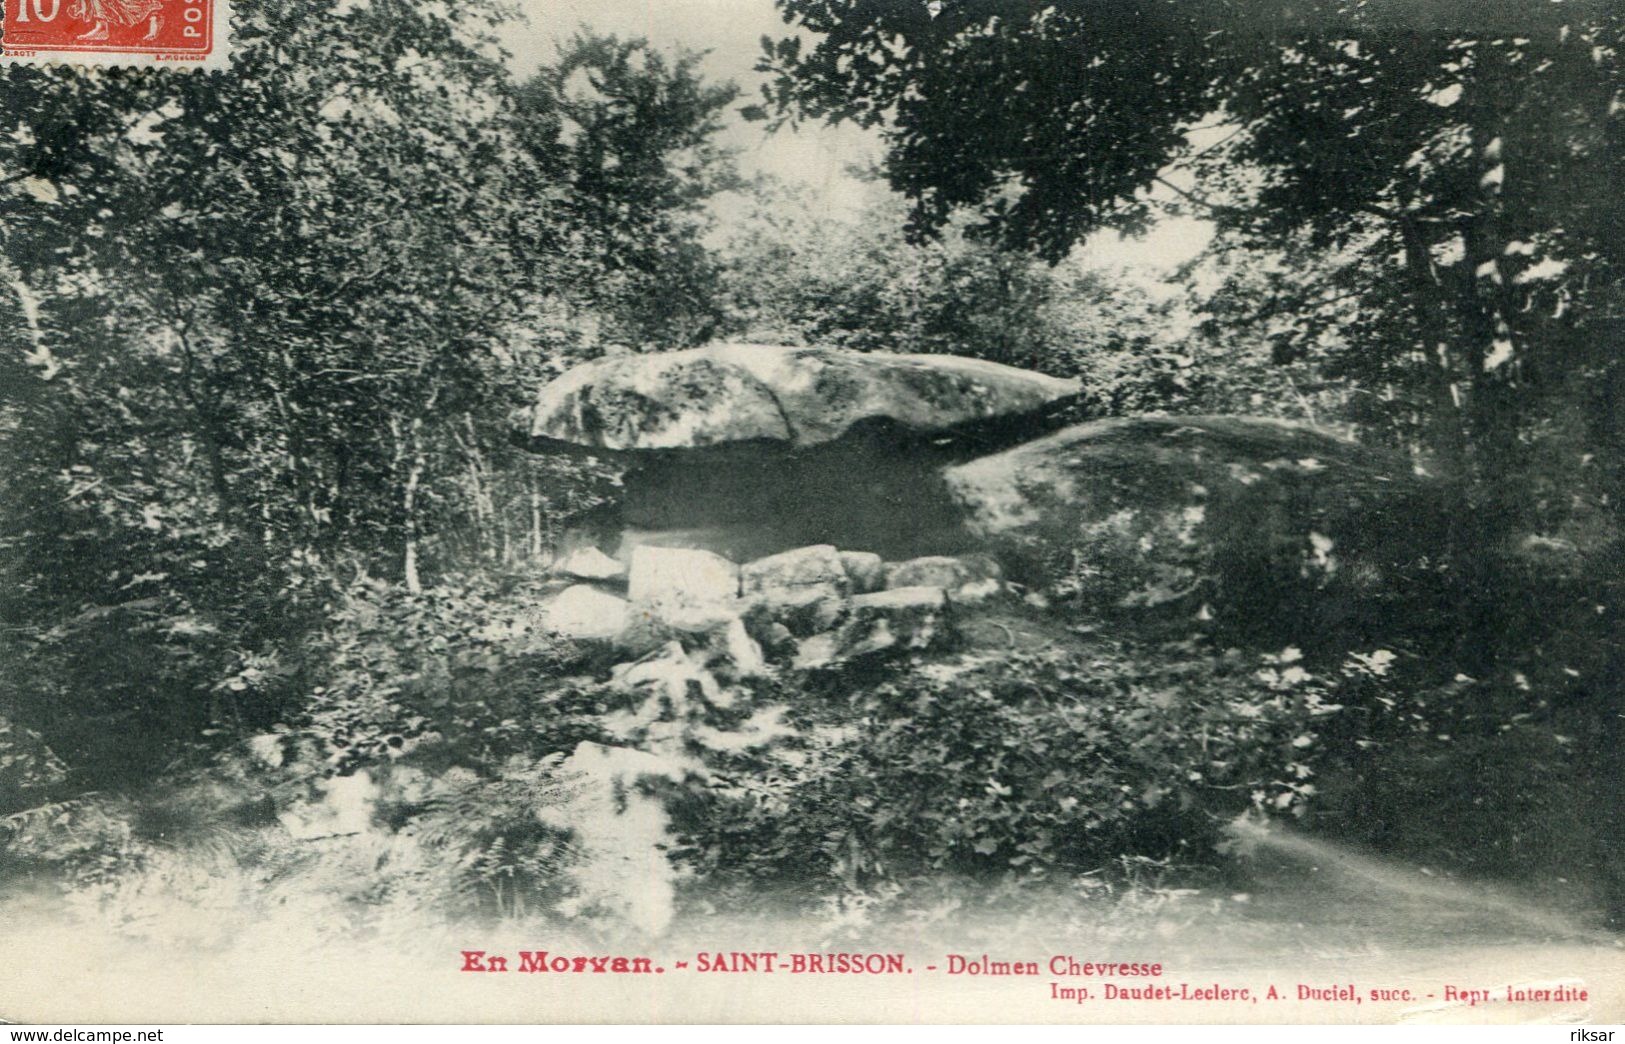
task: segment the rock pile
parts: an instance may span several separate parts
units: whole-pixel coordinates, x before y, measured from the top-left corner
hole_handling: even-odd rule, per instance
[[[550,623],[565,633],[596,638],[703,631],[737,615],[769,650],[790,649],[783,662],[809,664],[898,639],[890,595],[884,609],[856,599],[884,590],[935,587],[959,604],[998,593],[1003,573],[1043,596],[1084,609],[1159,610],[1283,630],[1309,625],[1347,629],[1391,611],[1388,597],[1437,546],[1444,497],[1401,459],[1303,425],[1258,418],[1201,416],[1114,418],[1053,429],[1076,384],[971,359],[722,344],[684,352],[615,358],[587,364],[542,388],[526,436],[540,449],[608,452],[627,466],[621,531],[568,554],[558,571],[587,585],[549,608]],[[596,587],[630,572],[630,608],[601,597]]]
[[[571,910],[608,912],[649,935],[662,934],[672,921],[675,875],[665,856],[669,825],[659,786],[696,780],[715,785],[693,748],[741,753],[796,734],[783,720],[787,707],[754,701],[744,688],[752,679],[780,671],[829,670],[882,655],[944,648],[954,637],[952,613],[958,599],[982,601],[1004,589],[996,563],[982,555],[963,559],[938,556],[888,563],[877,554],[824,544],[793,549],[738,564],[709,550],[638,546],[624,575],[606,568],[588,576],[579,553],[557,562],[554,573],[572,583],[553,595],[540,614],[546,627],[567,637],[609,644],[625,659],[611,669],[607,688],[626,702],[599,722],[615,746],[583,741],[560,768],[575,794],[569,802],[537,809],[542,821],[573,830],[577,859],[569,871],[576,895]]]
[[[828,669],[881,653],[941,648],[953,640],[953,606],[980,603],[1005,591],[1001,568],[990,556],[933,556],[888,563],[877,554],[814,544],[738,564],[711,551],[643,545],[635,550],[627,575],[582,580],[569,561],[554,566],[558,574],[577,580],[554,595],[540,612],[545,627],[569,638],[607,642],[640,664],[652,653],[675,685],[690,667],[706,674],[696,682],[709,699],[715,692],[714,674],[728,680],[750,678],[779,668]]]

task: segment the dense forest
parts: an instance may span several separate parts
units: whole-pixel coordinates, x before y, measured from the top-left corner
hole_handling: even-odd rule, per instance
[[[1131,598],[1111,584],[1124,557],[1074,555],[1065,576],[968,626],[960,642],[1000,645],[998,661],[955,674],[902,654],[841,671],[775,670],[739,684],[746,705],[698,710],[684,750],[698,768],[647,786],[669,816],[676,916],[704,908],[925,911],[971,886],[1001,902],[1156,891],[1237,874],[1235,822],[1264,819],[1453,876],[1530,888],[1613,927],[1625,913],[1621,496],[1625,461],[1625,17],[1608,2],[1400,5],[1313,0],[1000,3],[777,0],[786,30],[763,44],[761,97],[703,76],[701,55],[583,31],[533,76],[515,77],[499,46],[516,29],[500,4],[238,0],[229,72],[3,67],[0,86],[0,887],[152,932],[162,897],[249,909],[297,891],[312,922],[378,928],[394,909],[420,917],[652,922],[571,876],[592,827],[535,811],[571,800],[561,761],[628,706],[603,643],[550,633],[532,613],[574,527],[615,507],[623,480],[608,456],[538,453],[515,435],[539,388],[579,363],[726,341],[974,357],[1080,382],[1068,421],[1237,415],[1291,422],[1410,498],[1363,533],[1383,571],[1336,565],[1330,538],[1304,545],[1303,566],[1222,559],[1205,587]],[[861,210],[834,214],[802,184],[743,173],[720,133],[740,118],[781,133],[806,120],[872,127],[884,149]],[[1210,223],[1213,239],[1164,284],[1089,262],[1090,236],[1143,233],[1172,216]],[[375,790],[366,824],[330,834],[388,834],[368,860],[287,826],[361,777]],[[776,743],[728,743],[729,730],[765,706],[784,708]]]

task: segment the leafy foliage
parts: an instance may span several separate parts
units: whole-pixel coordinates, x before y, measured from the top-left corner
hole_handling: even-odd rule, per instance
[[[527,606],[540,594],[533,585],[500,593],[475,587],[440,586],[415,595],[378,582],[353,587],[331,613],[328,631],[310,649],[318,679],[301,726],[322,745],[322,760],[338,772],[399,758],[421,747],[432,761],[444,764],[499,765],[512,756],[540,756],[572,749],[580,740],[601,738],[590,716],[605,707],[591,673],[603,651],[584,652],[570,642],[542,632]]]
[[[766,180],[744,197],[749,207],[723,248],[729,309],[745,340],[767,343],[801,343],[853,349],[967,355],[1082,380],[1088,415],[1119,415],[1146,412],[1242,412],[1303,418],[1302,396],[1289,393],[1292,377],[1273,366],[1266,348],[1240,337],[1206,339],[1193,335],[1198,320],[1189,305],[1171,294],[1155,297],[1143,278],[1091,266],[1080,256],[1051,267],[1027,252],[1007,250],[973,237],[963,221],[952,222],[933,242],[910,242],[905,233],[906,205],[896,198],[873,198],[847,219],[834,219],[788,186]],[[1332,386],[1322,409],[1339,414],[1342,388]]]
[[[1460,474],[1475,474],[1487,524],[1513,524],[1528,505],[1510,487],[1527,470],[1527,444],[1569,406],[1584,402],[1588,440],[1613,447],[1618,434],[1603,402],[1617,402],[1621,368],[1603,345],[1616,343],[1620,261],[1616,197],[1625,24],[1606,3],[1447,5],[1414,24],[1393,7],[1336,0],[1308,3],[1095,3],[894,5],[876,0],[780,0],[786,20],[812,37],[768,42],[761,68],[774,76],[763,115],[851,120],[884,128],[889,182],[912,201],[915,234],[939,231],[961,209],[974,212],[984,233],[1059,261],[1082,236],[1102,227],[1142,223],[1153,187],[1261,250],[1291,250],[1292,271],[1260,304],[1291,317],[1297,329],[1277,342],[1288,356],[1313,350],[1325,323],[1306,305],[1328,286],[1346,285],[1365,315],[1341,309],[1336,332],[1367,369],[1404,377],[1404,395],[1420,405],[1427,449]]]
[[[701,55],[681,52],[671,61],[644,42],[579,34],[558,58],[518,90],[519,110],[534,150],[565,187],[555,205],[563,254],[577,266],[585,302],[605,320],[597,335],[606,342],[641,349],[691,346],[711,339],[724,322],[717,291],[717,261],[701,242],[708,222],[702,207],[710,197],[739,184],[728,153],[715,144],[721,113],[738,95],[734,86],[705,84],[696,71]]]
[[[509,443],[511,415],[546,377],[610,339],[685,344],[704,332],[663,302],[687,279],[698,315],[710,308],[700,203],[730,181],[727,157],[710,142],[732,89],[701,83],[690,55],[669,61],[642,43],[582,35],[526,86],[514,84],[489,40],[504,11],[483,2],[442,11],[392,1],[263,0],[236,11],[233,70],[210,78],[7,67],[0,109],[0,307],[8,318],[0,366],[0,448],[7,460],[0,515],[6,594],[0,602],[3,704],[92,786],[154,771],[246,730],[262,729],[301,708],[300,644],[351,580],[385,575],[418,592],[436,572],[488,562],[499,570],[543,556],[563,516],[600,502],[611,476],[593,462],[533,461]],[[592,80],[598,93],[572,94],[577,78]],[[686,275],[655,258],[688,257]]]
[[[1337,676],[1318,678],[1303,669],[1296,649],[1260,662],[1236,651],[1216,657],[1193,646],[1160,649],[1073,641],[1065,648],[1013,654],[996,664],[965,664],[960,670],[903,672],[803,710],[805,739],[757,762],[742,760],[730,774],[763,782],[724,795],[695,830],[694,856],[711,876],[724,881],[791,882],[804,898],[867,890],[887,881],[910,886],[947,875],[1041,886],[1111,866],[1121,855],[1206,862],[1223,822],[1250,806],[1303,815],[1314,792],[1321,733],[1338,713]]]

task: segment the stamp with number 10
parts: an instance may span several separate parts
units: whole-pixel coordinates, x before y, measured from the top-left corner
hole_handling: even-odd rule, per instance
[[[121,65],[176,64],[219,68],[225,65],[230,16],[223,0],[4,0],[4,18],[0,36],[0,61],[36,64]]]

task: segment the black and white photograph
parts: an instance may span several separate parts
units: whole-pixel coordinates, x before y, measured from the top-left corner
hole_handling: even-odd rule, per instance
[[[553,1024],[1279,1024],[1541,1026],[1554,1042],[1625,1018],[1625,7],[1598,0],[6,0],[0,35],[0,1022],[43,1026]]]

